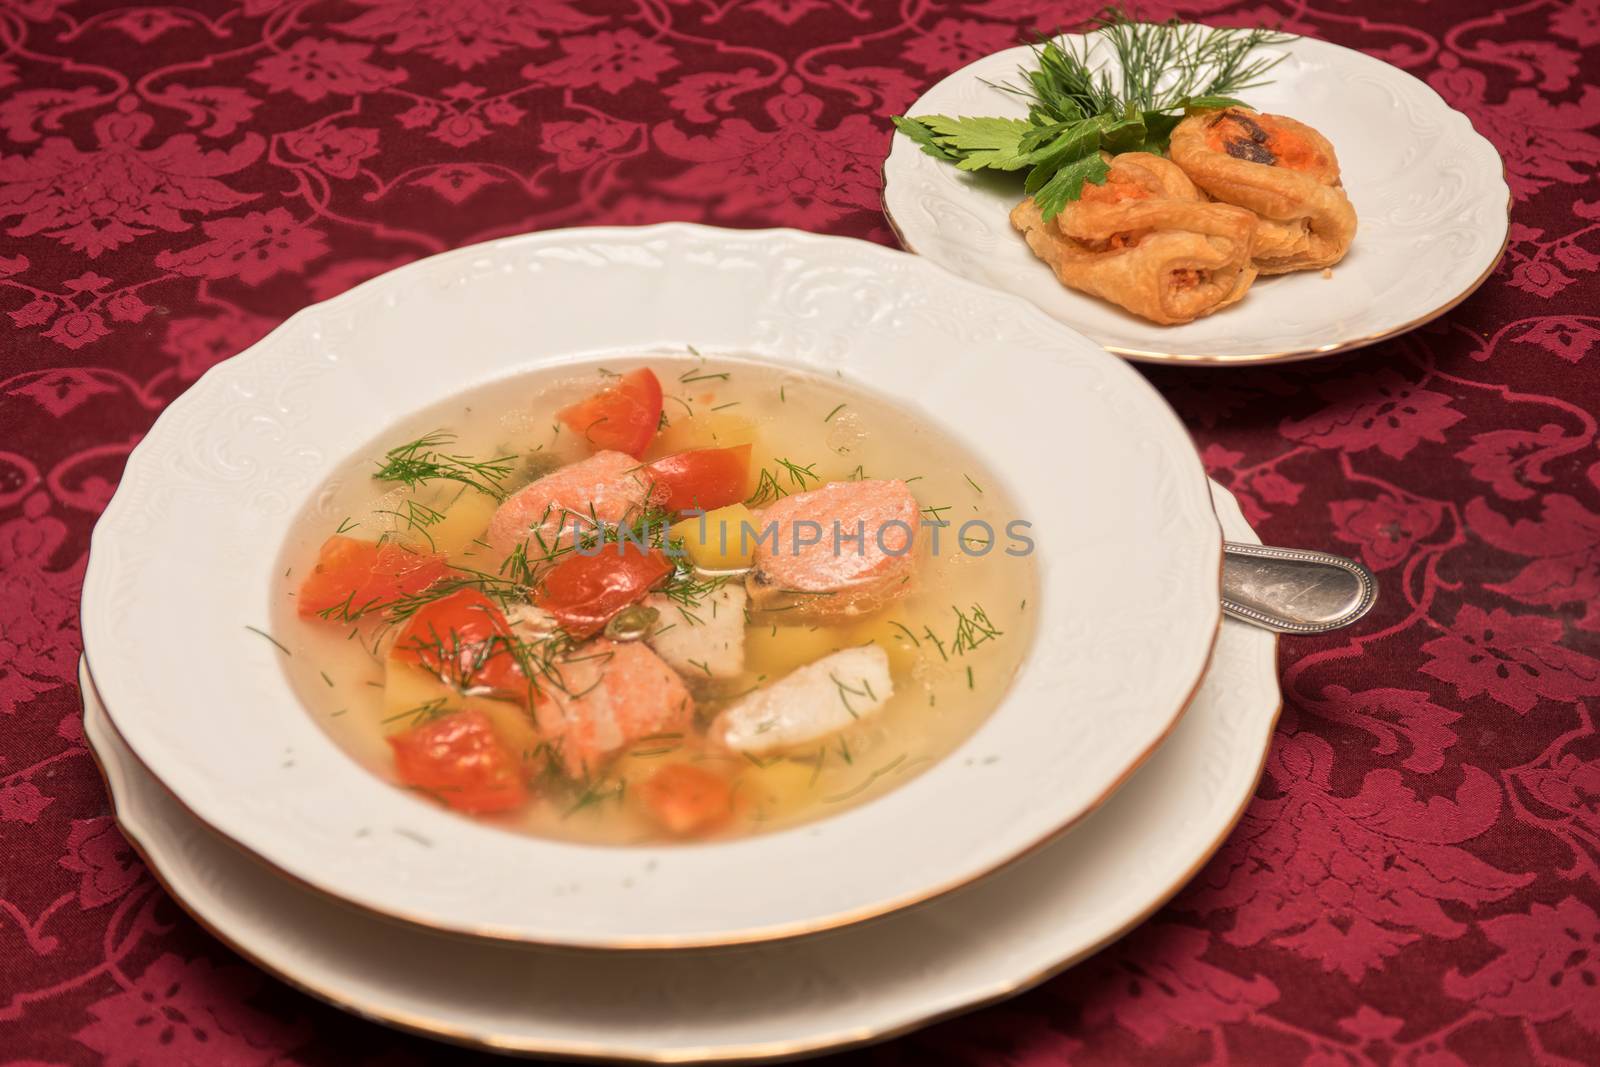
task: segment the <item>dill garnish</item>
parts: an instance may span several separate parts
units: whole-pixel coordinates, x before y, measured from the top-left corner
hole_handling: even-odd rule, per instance
[[[289,649],[267,632],[253,626],[246,625],[245,629],[255,633],[265,638],[280,650],[285,656],[292,656],[292,652]]]
[[[415,488],[435,479],[455,481],[498,499],[505,498],[500,483],[512,473],[515,456],[506,455],[487,460],[476,460],[465,455],[443,452],[440,448],[455,442],[455,435],[444,431],[435,431],[388,451],[373,477],[378,480],[396,482]]]
[[[805,491],[810,483],[821,483],[821,477],[815,473],[814,464],[801,465],[780,457],[775,469],[762,468],[759,473],[757,487],[745,503],[752,507],[766,504],[795,492]]]
[[[888,625],[895,627],[903,633],[911,642],[914,647],[920,647],[920,643],[914,633],[903,623],[893,620],[889,620]]]
[[[448,702],[446,698],[440,696],[380,720],[383,725],[401,721],[407,721],[407,729],[414,728],[441,716],[445,713]]]
[[[960,655],[977,647],[986,642],[1004,635],[992,622],[980,604],[972,604],[970,612],[964,612],[959,607],[951,606],[957,618],[956,631],[951,646],[955,654]]]
[[[373,513],[393,516],[404,524],[407,529],[419,533],[428,543],[430,550],[436,550],[436,543],[427,528],[444,520],[446,513],[413,499],[403,501],[404,510],[394,509],[379,509]]]
[[[1100,154],[1139,151],[1164,153],[1173,128],[1190,111],[1243,105],[1233,94],[1261,86],[1282,57],[1251,56],[1261,46],[1285,43],[1293,37],[1265,29],[1219,29],[1171,20],[1161,23],[1138,23],[1113,6],[1090,21],[1087,35],[1075,41],[1045,40],[1034,48],[1035,67],[1022,69],[1023,86],[996,86],[1028,101],[1028,118],[921,116],[892,116],[895,126],[926,153],[965,170],[1028,171],[1024,186],[1048,223],[1067,203],[1079,199],[1084,183],[1103,184],[1110,170]],[[1112,64],[1091,63],[1091,53],[1102,41],[1115,60]]]
[[[863,688],[856,688],[847,684],[830,671],[829,677],[836,687],[842,704],[853,719],[859,719],[859,715],[850,702],[850,696],[864,697],[870,700],[876,699],[869,684],[865,678],[859,679]]]
[[[864,779],[854,787],[841,794],[822,798],[825,803],[835,803],[852,798],[863,792],[880,778],[889,773],[906,761],[907,755],[903,753],[885,765],[873,771]]]

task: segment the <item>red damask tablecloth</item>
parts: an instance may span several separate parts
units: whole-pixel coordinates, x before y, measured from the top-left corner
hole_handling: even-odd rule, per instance
[[[692,219],[737,226],[787,225],[893,243],[878,202],[889,115],[954,67],[1090,13],[1095,0],[200,0],[141,6],[85,0],[0,0],[0,488],[0,1064],[268,1064],[459,1063],[471,1055],[350,1018],[260,974],[203,932],[164,896],[118,834],[79,728],[77,599],[89,534],[129,451],[172,396],[298,308],[414,258],[489,237],[557,226]],[[1173,903],[1119,944],[1031,994],[835,1062],[1036,1067],[1120,1063],[1600,1064],[1600,452],[1600,317],[1593,313],[1600,254],[1600,1],[1152,0],[1137,10],[1231,24],[1272,22],[1370,52],[1425,79],[1500,147],[1516,197],[1509,250],[1485,288],[1431,327],[1349,356],[1280,369],[1152,372],[1149,377],[1192,425],[1211,473],[1234,491],[1268,542],[1325,546],[1361,557],[1383,581],[1384,601],[1358,633],[1283,642],[1285,711],[1256,801],[1223,851]]]

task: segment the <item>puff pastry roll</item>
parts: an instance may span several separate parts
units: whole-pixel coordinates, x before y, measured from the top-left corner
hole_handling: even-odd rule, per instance
[[[1047,224],[1031,196],[1016,207],[1009,218],[1037,256],[1049,265],[1062,284],[1112,302],[1150,321],[1166,325],[1186,323],[1234,303],[1244,295],[1257,274],[1251,260],[1256,219],[1249,211],[1231,205],[1209,203],[1172,161],[1147,153],[1126,153],[1112,158],[1107,180],[1103,185],[1085,184],[1081,200],[1069,203]]]
[[[1343,189],[1333,146],[1319,132],[1291,118],[1230,108],[1190,115],[1175,128],[1170,141],[1170,158],[1201,188],[1219,201],[1244,207],[1259,215],[1254,254],[1256,266],[1263,275],[1326,267],[1338,262],[1346,253],[1356,232],[1357,216]]]

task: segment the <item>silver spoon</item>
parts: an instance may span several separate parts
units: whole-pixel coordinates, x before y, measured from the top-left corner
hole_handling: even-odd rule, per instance
[[[1227,615],[1276,632],[1299,634],[1317,634],[1349,625],[1365,615],[1377,600],[1377,584],[1371,572],[1358,562],[1325,552],[1226,542],[1222,574],[1222,608]]]
[[[1325,552],[1226,542],[1222,573],[1222,607],[1225,614],[1248,623],[1281,633],[1316,634],[1347,626],[1364,616],[1377,601],[1376,579],[1366,567],[1352,560]],[[606,628],[607,636],[623,641],[640,639],[656,621],[654,609],[640,608],[618,615]],[[699,572],[708,576],[741,576],[747,570]],[[636,620],[632,612],[649,612]]]

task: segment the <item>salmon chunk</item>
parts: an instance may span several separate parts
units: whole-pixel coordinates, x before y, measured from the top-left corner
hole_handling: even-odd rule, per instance
[[[848,727],[882,707],[893,693],[887,652],[875,644],[839,650],[741,698],[722,712],[713,725],[711,735],[733,750],[760,755],[808,745]]]
[[[649,488],[639,476],[640,464],[632,457],[618,451],[603,451],[558,469],[522,488],[500,505],[489,524],[486,540],[498,553],[509,554],[520,544],[527,540],[530,559],[542,554],[540,547],[554,548],[563,534],[569,542],[575,521],[580,529],[591,527],[594,520],[616,524],[629,517],[630,512],[644,504]]]
[[[868,480],[829,483],[819,488],[779,499],[756,515],[757,540],[747,587],[754,610],[782,610],[795,620],[852,618],[875,611],[909,593],[916,566],[915,550],[920,508],[904,480]]]
[[[569,775],[582,778],[600,769],[609,757],[638,740],[665,734],[684,735],[692,725],[695,707],[687,688],[671,667],[642,642],[618,642],[600,638],[578,648],[559,665],[560,687],[546,686],[536,712],[540,731],[557,746]]]

